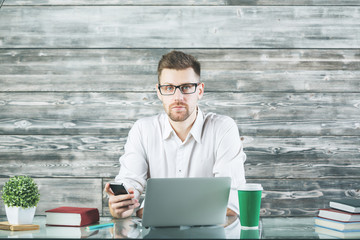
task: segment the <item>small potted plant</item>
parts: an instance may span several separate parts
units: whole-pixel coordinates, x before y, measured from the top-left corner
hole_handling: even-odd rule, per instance
[[[27,176],[16,176],[10,178],[8,182],[6,182],[3,188],[1,197],[4,202],[7,217],[9,224],[31,224],[34,217],[37,204],[40,200],[40,196],[37,184],[35,183],[33,179]]]

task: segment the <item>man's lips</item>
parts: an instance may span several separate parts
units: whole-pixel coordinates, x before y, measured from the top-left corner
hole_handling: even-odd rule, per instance
[[[176,105],[170,108],[173,108],[171,109],[177,110],[181,110],[187,108],[183,105]]]

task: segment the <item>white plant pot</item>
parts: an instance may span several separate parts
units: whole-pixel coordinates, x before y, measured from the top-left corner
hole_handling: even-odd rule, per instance
[[[26,209],[19,207],[9,207],[5,205],[5,208],[8,221],[11,224],[18,224],[16,225],[23,224],[32,224],[35,213],[36,207],[26,208]]]

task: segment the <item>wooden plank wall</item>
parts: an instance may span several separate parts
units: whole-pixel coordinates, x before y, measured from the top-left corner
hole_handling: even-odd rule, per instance
[[[118,158],[122,154],[128,131],[136,119],[158,113],[163,109],[155,94],[157,63],[161,56],[173,49],[179,49],[198,57],[203,67],[202,79],[205,83],[206,93],[201,103],[201,109],[231,116],[238,124],[248,158],[246,165],[247,181],[262,183],[265,188],[261,216],[314,216],[319,208],[326,207],[330,199],[349,198],[360,198],[360,4],[357,0],[257,0],[211,0],[197,1],[145,0],[133,1],[111,0],[98,1],[70,0],[6,0],[0,12],[0,187],[11,175],[31,175],[40,186],[41,198],[37,211],[37,215],[43,215],[46,209],[63,205],[98,207],[104,217],[110,215],[102,191],[104,183],[114,178],[120,168]],[[4,207],[0,203],[0,215],[4,215]]]

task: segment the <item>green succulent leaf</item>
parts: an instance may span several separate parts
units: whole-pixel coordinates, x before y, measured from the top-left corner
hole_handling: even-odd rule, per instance
[[[1,197],[4,202],[4,204],[10,207],[16,206],[17,207],[28,208],[36,206],[40,199],[40,195],[37,184],[35,183],[33,179],[27,176],[15,176],[10,178],[8,182],[6,182],[1,192]]]

